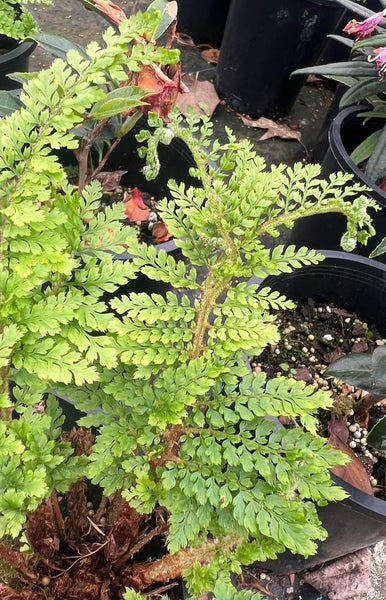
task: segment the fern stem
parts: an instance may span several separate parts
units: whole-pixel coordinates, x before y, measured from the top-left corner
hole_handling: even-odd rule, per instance
[[[123,585],[130,586],[139,591],[144,590],[155,583],[162,581],[168,581],[182,576],[183,572],[198,563],[207,563],[220,551],[229,553],[240,540],[238,536],[233,535],[229,535],[220,540],[217,539],[209,540],[199,547],[194,547],[180,550],[174,554],[168,554],[160,559],[149,562],[138,563],[134,564],[123,571]]]
[[[180,137],[187,145],[192,153],[193,159],[196,164],[206,197],[206,199],[211,209],[214,223],[219,234],[224,240],[226,248],[224,251],[233,259],[237,256],[238,252],[228,231],[223,226],[218,208],[217,196],[212,184],[212,178],[208,169],[207,160],[200,144],[188,131],[179,127],[175,132],[176,137]]]
[[[229,279],[222,279],[218,282],[214,281],[213,273],[209,272],[207,278],[204,282],[202,288],[202,297],[198,308],[196,312],[196,319],[194,328],[192,349],[190,353],[190,358],[194,359],[200,356],[205,346],[204,342],[206,331],[210,326],[209,317],[218,297],[226,288],[229,282]]]

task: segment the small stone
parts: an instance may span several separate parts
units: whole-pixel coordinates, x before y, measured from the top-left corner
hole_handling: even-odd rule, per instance
[[[326,334],[323,336],[323,340],[324,339],[328,341],[332,341],[333,340],[333,336],[330,334]]]
[[[357,425],[353,424],[352,423],[349,427],[349,431],[352,432],[356,432],[357,430]]]
[[[360,431],[356,431],[354,432],[354,436],[356,439],[360,439],[362,436],[361,432]]]
[[[95,511],[93,510],[89,510],[88,512],[88,516],[92,517],[95,513]]]
[[[286,592],[287,594],[291,594],[295,591],[294,590],[293,586],[289,586],[291,587],[286,588]]]
[[[261,574],[260,572],[260,578],[261,580],[265,580],[267,576],[266,573],[262,572]]]
[[[47,576],[43,576],[40,581],[41,585],[42,585],[46,587],[50,584],[50,578]]]
[[[91,501],[87,502],[87,505],[86,505],[88,509],[93,509],[93,503]]]
[[[353,449],[356,448],[357,445],[355,441],[350,441],[349,443],[349,447]]]

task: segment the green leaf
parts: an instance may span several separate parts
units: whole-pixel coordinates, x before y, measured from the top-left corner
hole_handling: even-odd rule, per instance
[[[377,77],[367,79],[359,81],[354,85],[349,88],[343,95],[340,101],[339,106],[340,108],[344,108],[360,102],[365,99],[374,94],[379,94],[384,92],[385,88],[385,84],[383,81],[379,81]]]
[[[99,120],[106,118],[111,117],[129,110],[146,104],[148,104],[141,99],[149,92],[143,88],[132,86],[125,86],[116,89],[108,93],[103,100],[96,103],[91,110],[89,118]]]
[[[379,133],[376,143],[375,147],[372,152],[367,163],[365,173],[370,179],[376,183],[386,175],[386,124]]]
[[[152,8],[158,10],[161,15],[160,21],[153,35],[154,40],[157,40],[166,30],[171,24],[174,20],[170,13],[169,0],[153,0],[149,6],[148,10]]]
[[[358,165],[367,160],[373,153],[381,133],[380,131],[376,131],[366,138],[362,143],[357,146],[350,156],[351,160],[357,165]]]
[[[349,354],[338,359],[327,368],[326,374],[336,377],[350,384],[372,393],[382,395],[386,394],[386,346],[380,346],[375,349],[372,355],[359,353]]]
[[[35,41],[56,58],[66,59],[66,55],[69,50],[76,50],[83,59],[91,60],[84,47],[62,36],[45,33],[36,33],[28,37],[34,41]]]
[[[378,256],[386,252],[386,236],[375,249],[371,252],[370,257],[371,258],[377,257]]]
[[[386,33],[381,33],[383,34],[374,35],[369,38],[364,39],[357,42],[353,45],[353,50],[357,50],[363,48],[373,47],[374,48],[381,47],[386,45]]]
[[[367,439],[368,445],[380,451],[385,452],[386,450],[386,416],[385,414],[372,429],[368,434]]]
[[[19,110],[23,105],[21,101],[17,95],[13,93],[7,91],[1,90],[0,93],[0,116],[4,116],[10,114],[16,110]]]
[[[366,61],[345,61],[347,62],[332,63],[327,65],[323,65],[298,69],[291,74],[291,76],[296,75],[303,75],[310,74],[321,75],[334,78],[336,76],[365,76],[367,77],[376,74],[376,68],[373,64]]]

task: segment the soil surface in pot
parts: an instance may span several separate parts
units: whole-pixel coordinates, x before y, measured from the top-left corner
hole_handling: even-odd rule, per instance
[[[332,377],[326,377],[324,374],[329,364],[347,353],[372,353],[377,346],[385,343],[378,331],[369,324],[362,321],[354,314],[335,306],[319,305],[310,298],[307,304],[298,304],[294,310],[278,311],[276,319],[281,335],[279,344],[268,347],[258,358],[253,359],[251,365],[255,372],[264,370],[269,378],[282,375],[305,381],[318,389],[332,392],[334,404],[332,413],[320,412],[320,435],[329,438],[330,443],[348,455],[351,460],[337,475],[363,491],[385,499],[386,467],[385,454],[367,446],[367,433],[380,418],[386,414],[386,401],[382,400],[367,410],[358,411],[366,392]]]

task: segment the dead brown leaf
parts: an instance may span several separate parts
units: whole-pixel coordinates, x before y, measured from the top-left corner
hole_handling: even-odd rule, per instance
[[[368,343],[364,340],[362,340],[362,341],[354,343],[351,348],[351,352],[354,353],[363,353],[368,351],[369,347],[368,348]]]
[[[279,137],[283,139],[296,139],[305,149],[305,147],[301,140],[301,132],[293,130],[284,125],[278,123],[270,119],[263,117],[258,118],[260,119],[254,120],[250,119],[243,116],[239,115],[243,123],[248,127],[267,129],[266,133],[262,135],[259,141],[262,141],[274,137]]]
[[[345,354],[341,349],[339,346],[338,348],[337,348],[331,352],[327,353],[324,354],[323,357],[328,363],[332,363],[333,362],[344,355]]]
[[[117,170],[113,171],[101,171],[92,179],[98,180],[100,183],[104,192],[117,190],[115,189],[119,188],[121,177],[129,171],[123,170]]]
[[[312,380],[312,376],[308,369],[305,367],[300,367],[296,369],[295,379],[307,382],[309,382]]]
[[[196,47],[196,45],[192,37],[187,34],[180,32],[177,31],[175,35],[175,39],[176,41],[179,45],[183,45],[191,47]]]
[[[350,462],[344,465],[337,465],[332,469],[333,473],[348,483],[367,494],[374,495],[374,490],[370,483],[367,473],[362,463],[352,450],[347,444],[349,438],[349,434],[345,421],[337,419],[332,413],[331,419],[328,424],[329,438],[329,443],[335,448],[341,451],[350,458]]]
[[[182,79],[183,83],[189,88],[188,92],[183,94],[179,94],[176,102],[184,116],[187,114],[186,110],[188,106],[192,107],[197,116],[204,115],[211,117],[220,101],[213,84],[209,81],[201,81],[189,75],[185,75]]]
[[[197,47],[200,52],[201,56],[206,62],[214,64],[217,64],[219,59],[220,54],[220,50],[215,48],[214,48],[208,44],[201,44],[197,45]]]

